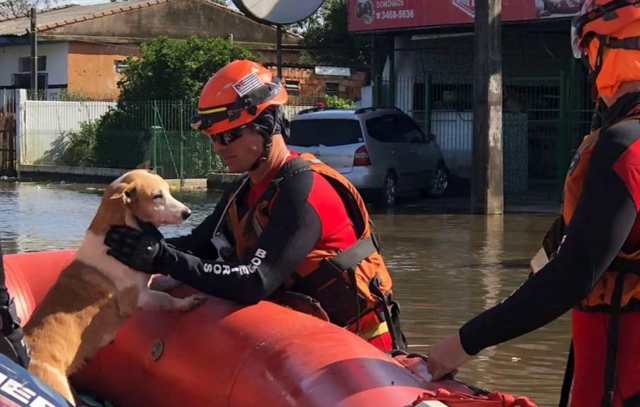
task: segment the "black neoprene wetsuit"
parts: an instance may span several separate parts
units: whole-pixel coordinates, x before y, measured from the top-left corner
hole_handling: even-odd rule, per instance
[[[287,178],[281,184],[270,213],[270,221],[258,239],[256,250],[245,259],[237,259],[233,256],[217,262],[218,252],[211,240],[230,194],[225,195],[212,214],[208,217],[187,236],[169,239],[154,263],[156,269],[209,294],[247,304],[254,303],[272,294],[286,282],[312,249],[345,249],[356,242],[355,230],[344,205],[335,189],[320,175],[311,171],[306,171]],[[272,174],[257,185],[244,188],[237,198],[242,215],[253,206],[276,174]],[[230,241],[232,234],[226,228],[226,222],[222,222],[220,229]]]
[[[636,119],[620,121],[632,113],[636,114],[640,105],[640,92],[623,96],[608,111],[604,121],[605,126],[593,153],[585,180],[582,194],[570,223],[566,229],[566,237],[557,254],[552,260],[504,301],[480,314],[461,327],[460,336],[463,347],[467,353],[473,355],[485,348],[514,338],[539,328],[557,318],[584,299],[603,275],[621,249],[637,247],[640,242],[640,224],[637,218],[640,201],[640,122]]]

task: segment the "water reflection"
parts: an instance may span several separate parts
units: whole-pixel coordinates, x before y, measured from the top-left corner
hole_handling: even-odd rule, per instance
[[[456,331],[463,322],[506,297],[527,278],[528,259],[537,249],[540,241],[553,216],[518,214],[488,217],[465,214],[444,214],[410,208],[406,213],[377,214],[373,217],[382,240],[385,257],[394,276],[395,293],[402,306],[403,326],[413,351],[426,352],[430,343]],[[0,242],[7,253],[62,248],[77,247],[99,204],[101,191],[97,186],[23,183],[0,183]],[[568,318],[566,316],[542,329],[494,349],[488,349],[461,369],[459,378],[483,387],[532,396],[540,405],[553,405],[557,402],[569,338]],[[190,206],[194,214],[184,225],[162,228],[166,235],[173,236],[187,232],[211,213],[219,196],[215,194],[191,193],[175,195]]]
[[[429,344],[447,335],[454,334],[462,324],[483,310],[495,304],[510,294],[527,278],[529,257],[537,250],[540,240],[553,218],[551,215],[528,215],[520,214],[490,217],[463,214],[453,215],[387,214],[374,217],[385,244],[385,257],[394,273],[395,291],[401,301],[403,326],[409,338],[412,351],[427,352]],[[566,316],[538,331],[496,348],[487,349],[461,369],[459,377],[484,387],[533,396],[540,405],[551,405],[557,402],[569,338],[568,318]]]

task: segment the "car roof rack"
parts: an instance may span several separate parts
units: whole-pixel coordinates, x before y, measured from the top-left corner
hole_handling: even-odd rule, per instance
[[[301,110],[298,113],[297,111],[297,115],[300,115],[308,113],[322,111],[322,110],[326,110],[326,108],[321,106],[316,106],[314,107],[308,108]]]
[[[345,109],[333,107],[318,106],[314,106],[314,107],[304,109],[297,112],[297,115],[300,115],[314,112],[325,111],[341,111],[354,110],[352,109]]]
[[[400,112],[404,112],[401,109],[395,106],[378,106],[374,107],[372,106],[368,106],[370,107],[365,107],[355,110],[355,114],[360,114],[372,111],[375,111],[379,109],[392,109]]]

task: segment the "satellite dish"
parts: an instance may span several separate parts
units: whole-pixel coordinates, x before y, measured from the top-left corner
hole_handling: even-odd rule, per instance
[[[305,19],[313,14],[324,2],[324,0],[233,0],[233,3],[244,13],[248,16],[260,22],[269,24],[280,25],[285,25],[292,24]]]

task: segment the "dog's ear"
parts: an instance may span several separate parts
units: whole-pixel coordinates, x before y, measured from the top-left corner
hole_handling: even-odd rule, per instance
[[[135,199],[136,195],[136,187],[135,183],[121,183],[116,186],[116,191],[110,197],[110,199],[121,199],[125,205],[129,204]]]
[[[141,169],[150,170],[151,168],[151,164],[149,160],[145,160],[147,161],[144,161],[138,165],[137,164],[136,169]]]

